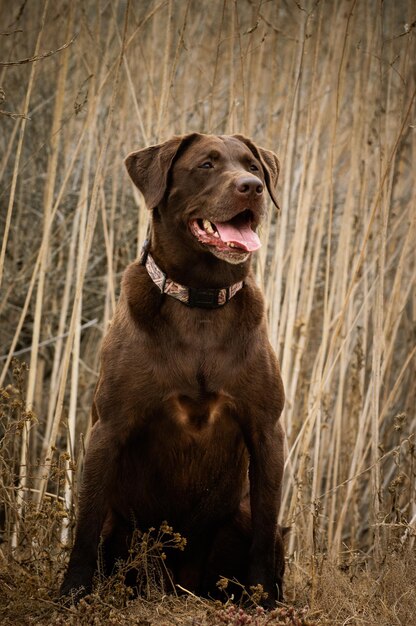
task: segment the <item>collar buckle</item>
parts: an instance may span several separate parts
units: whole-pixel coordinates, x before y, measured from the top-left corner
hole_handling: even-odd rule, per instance
[[[220,306],[219,301],[220,289],[209,289],[195,288],[189,287],[188,306],[193,307],[198,307],[210,309],[218,308]]]

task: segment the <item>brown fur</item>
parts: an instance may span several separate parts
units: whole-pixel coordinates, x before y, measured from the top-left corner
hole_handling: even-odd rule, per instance
[[[94,397],[93,414],[94,423],[85,462],[76,539],[61,591],[63,596],[83,586],[84,593],[91,589],[100,535],[106,534],[104,549],[114,557],[121,554],[131,519],[142,531],[165,520],[186,537],[189,543],[183,554],[170,560],[174,581],[198,593],[211,593],[220,574],[237,578],[247,585],[262,584],[271,606],[276,598],[282,598],[283,552],[281,533],[277,524],[283,468],[283,435],[279,420],[285,399],[277,361],[267,337],[263,298],[250,269],[250,259],[234,265],[216,257],[189,232],[188,223],[192,216],[226,221],[249,207],[256,227],[265,212],[265,192],[242,192],[237,188],[243,178],[256,176],[267,189],[276,205],[275,189],[279,168],[276,156],[241,136],[211,136],[194,133],[131,154],[125,161],[130,175],[144,195],[148,208],[154,211],[150,251],[156,262],[170,278],[189,287],[222,288],[244,279],[245,285],[225,306],[215,309],[191,308],[169,296],[162,296],[143,266],[137,260],[125,270],[117,311],[102,346],[100,375]],[[199,167],[207,158],[214,163],[210,169]]]

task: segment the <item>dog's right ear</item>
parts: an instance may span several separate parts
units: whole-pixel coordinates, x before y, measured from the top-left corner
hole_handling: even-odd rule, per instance
[[[125,160],[125,164],[128,172],[131,178],[143,195],[148,209],[153,210],[163,199],[167,188],[169,171],[179,150],[185,143],[187,144],[199,133],[194,133],[186,135],[173,137],[165,142],[130,153]]]
[[[175,137],[163,143],[145,148],[135,152],[130,153],[125,160],[125,164],[128,172],[134,183],[143,194],[147,207],[151,210],[157,206],[163,198],[167,187],[168,174],[173,160],[182,141],[182,137]]]

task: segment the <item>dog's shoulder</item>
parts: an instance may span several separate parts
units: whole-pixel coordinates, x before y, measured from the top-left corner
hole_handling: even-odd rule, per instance
[[[244,287],[241,291],[241,302],[240,323],[244,323],[251,328],[257,327],[265,323],[265,305],[263,293],[257,284],[254,276],[252,272],[250,272],[244,282]]]
[[[160,307],[161,294],[158,288],[150,278],[147,271],[138,259],[130,263],[124,271],[121,286],[120,307],[125,313],[125,314],[141,325],[147,325],[157,314]]]

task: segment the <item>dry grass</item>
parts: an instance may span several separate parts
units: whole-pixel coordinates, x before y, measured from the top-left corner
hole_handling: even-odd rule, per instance
[[[181,132],[245,133],[278,153],[283,165],[279,193],[282,210],[278,218],[272,208],[261,233],[263,246],[256,260],[257,277],[267,296],[270,336],[280,358],[287,395],[284,417],[288,446],[282,522],[293,526],[288,548],[288,596],[297,608],[310,605],[311,619],[334,624],[411,624],[416,602],[411,592],[416,524],[415,414],[416,312],[415,72],[415,7],[412,1],[384,2],[373,0],[307,1],[213,0],[204,5],[193,0],[53,2],[1,3],[0,64],[0,222],[2,233],[0,256],[0,328],[1,444],[1,576],[8,623],[51,623],[50,619],[83,621],[49,604],[58,585],[72,535],[92,391],[97,377],[98,347],[117,300],[121,271],[139,252],[148,221],[142,198],[134,191],[123,169],[123,157],[131,150]],[[204,623],[198,599],[155,598],[139,605],[162,618],[137,616],[137,623]],[[29,365],[28,371],[12,361],[13,355]],[[115,608],[120,624],[124,609]],[[128,606],[127,622],[136,610]]]

